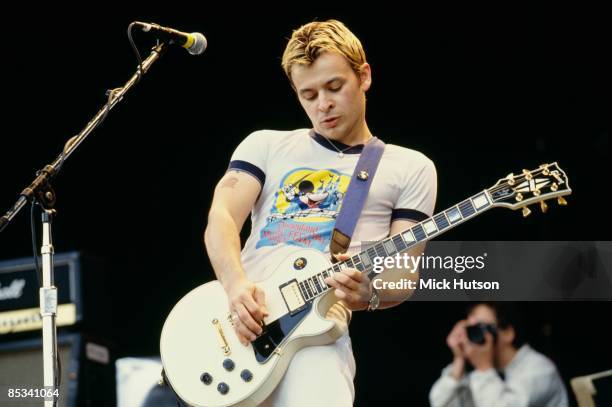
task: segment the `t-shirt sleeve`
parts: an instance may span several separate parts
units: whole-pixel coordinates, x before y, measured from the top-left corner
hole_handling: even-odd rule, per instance
[[[423,162],[418,166],[416,171],[412,171],[406,174],[402,177],[405,182],[402,186],[398,199],[392,212],[392,220],[401,219],[419,222],[433,215],[437,193],[437,175],[435,166],[430,159],[423,157]]]
[[[247,136],[237,147],[231,157],[228,170],[241,171],[249,174],[256,178],[263,186],[265,182],[266,166],[268,151],[268,142],[269,137],[266,137],[265,131],[256,131]]]

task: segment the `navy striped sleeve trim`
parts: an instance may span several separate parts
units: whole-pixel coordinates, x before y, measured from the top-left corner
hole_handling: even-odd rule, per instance
[[[233,170],[243,171],[248,173],[256,178],[263,186],[265,182],[265,173],[258,167],[246,161],[240,160],[234,160],[229,163],[228,171]]]
[[[398,219],[410,220],[411,221],[420,222],[430,217],[426,214],[417,210],[411,209],[393,209],[391,217],[391,221]]]

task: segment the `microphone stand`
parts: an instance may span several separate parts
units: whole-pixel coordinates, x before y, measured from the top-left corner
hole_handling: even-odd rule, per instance
[[[54,207],[56,199],[56,195],[49,183],[59,171],[64,162],[105,118],[108,113],[140,79],[147,72],[154,62],[162,56],[167,47],[165,43],[160,43],[153,48],[149,57],[144,60],[136,72],[126,83],[122,88],[110,91],[107,103],[94,117],[79,134],[69,140],[66,144],[61,154],[51,163],[38,172],[33,182],[22,191],[16,203],[0,219],[0,233],[5,228],[29,200],[37,203],[43,208],[42,219],[43,236],[41,249],[43,280],[39,293],[40,299],[40,312],[42,319],[43,353],[43,368],[45,392],[44,406],[53,407],[57,405],[59,394],[59,388],[56,322],[57,308],[57,289],[54,285],[54,273],[53,258],[54,250],[52,242],[52,220],[55,213]]]

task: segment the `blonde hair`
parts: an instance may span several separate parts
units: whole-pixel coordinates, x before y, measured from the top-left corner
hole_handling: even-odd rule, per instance
[[[328,51],[337,53],[345,57],[351,66],[355,73],[359,74],[362,66],[366,61],[366,57],[360,40],[341,22],[333,19],[322,22],[312,22],[302,26],[294,31],[289,41],[283,54],[281,65],[287,76],[291,82],[291,69],[295,64],[308,66],[314,62],[322,52]]]

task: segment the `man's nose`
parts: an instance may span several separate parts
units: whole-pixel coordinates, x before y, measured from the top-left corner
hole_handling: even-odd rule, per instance
[[[332,109],[334,107],[334,103],[331,99],[324,95],[323,94],[320,98],[319,103],[319,110],[325,113]]]

